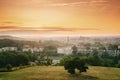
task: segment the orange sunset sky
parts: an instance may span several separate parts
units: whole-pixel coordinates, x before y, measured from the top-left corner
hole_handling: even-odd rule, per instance
[[[23,36],[24,35],[31,35],[33,36],[42,34],[43,35],[88,35],[119,35],[120,33],[120,0],[0,0],[0,34],[3,35],[7,35],[7,34]],[[22,30],[22,34],[21,32]]]

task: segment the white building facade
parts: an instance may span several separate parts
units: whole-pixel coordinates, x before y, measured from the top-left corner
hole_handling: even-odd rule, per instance
[[[40,47],[36,47],[24,46],[22,50],[24,52],[30,52],[34,53],[35,52],[42,52],[44,48]]]
[[[0,47],[0,52],[11,51],[17,51],[18,50],[17,47],[2,47],[1,49]]]
[[[72,47],[73,46],[68,46],[66,47],[61,47],[57,48],[57,53],[62,54],[68,54],[66,55],[71,54],[72,54],[72,50],[73,52]]]

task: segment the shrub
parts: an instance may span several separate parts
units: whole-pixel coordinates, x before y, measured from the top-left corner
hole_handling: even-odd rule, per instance
[[[82,72],[86,72],[88,68],[86,65],[86,62],[83,60],[79,58],[74,58],[71,60],[66,61],[66,65],[65,63],[64,66],[65,70],[68,70],[68,73],[73,74],[75,74],[75,69],[78,69],[80,73]]]
[[[11,64],[7,64],[6,67],[8,71],[11,71],[12,69],[12,65]]]
[[[118,65],[117,63],[117,68],[120,68],[120,62]]]

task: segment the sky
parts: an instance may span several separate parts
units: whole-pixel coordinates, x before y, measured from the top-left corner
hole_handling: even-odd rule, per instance
[[[120,0],[0,0],[0,34],[3,35],[3,34],[8,35],[6,34],[21,36],[40,36],[38,35],[47,36],[57,35],[55,36],[62,35],[119,35],[120,33]],[[21,33],[22,30],[22,35]],[[37,30],[37,34],[36,32]]]

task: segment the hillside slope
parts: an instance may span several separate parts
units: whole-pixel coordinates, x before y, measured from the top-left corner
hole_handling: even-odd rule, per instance
[[[115,79],[120,80],[120,70],[119,68],[115,68],[99,67],[89,67],[89,69],[87,73],[78,74],[73,76],[67,73],[64,69],[64,67],[54,66],[48,66],[50,67],[44,66],[37,66],[33,67],[27,68],[12,72],[0,72],[0,80],[102,80],[104,79],[111,80]]]

